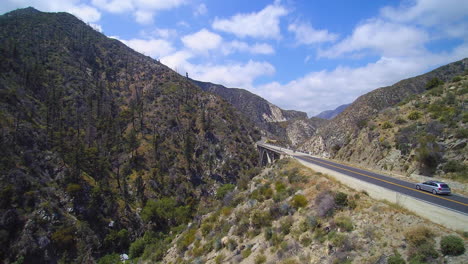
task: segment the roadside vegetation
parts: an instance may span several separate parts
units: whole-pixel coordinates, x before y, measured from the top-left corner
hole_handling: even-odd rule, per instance
[[[361,163],[381,170],[394,172],[408,175],[413,174],[438,177],[444,180],[450,180],[463,183],[468,183],[468,115],[466,107],[468,99],[468,72],[449,80],[445,83],[436,77],[426,82],[426,92],[408,97],[395,106],[382,110],[375,118],[361,122],[360,133],[354,138],[349,140],[349,143],[337,150],[336,158],[355,163]]]
[[[284,158],[254,177],[247,187],[222,186],[218,190],[231,190],[218,198],[219,205],[191,225],[171,243],[167,254],[163,259],[163,263],[375,263],[382,260],[388,263],[439,263],[445,259],[452,263],[465,263],[468,259],[465,250],[467,238],[420,218],[393,204],[373,200],[364,192],[357,192],[342,185],[327,176],[304,167],[294,160]]]

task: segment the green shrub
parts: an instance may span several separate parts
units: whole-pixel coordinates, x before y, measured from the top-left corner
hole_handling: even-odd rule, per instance
[[[408,116],[408,119],[413,120],[418,120],[422,115],[421,113],[417,111],[415,111],[411,112]]]
[[[300,241],[301,245],[304,245],[302,246],[306,247],[310,246],[313,240],[312,239],[309,235],[306,235],[302,237]]]
[[[77,193],[81,191],[82,189],[81,185],[73,183],[71,183],[67,185],[66,190],[67,193],[72,194],[72,195]]]
[[[407,122],[403,117],[398,117],[396,121],[394,122],[397,124],[403,124]]]
[[[106,236],[104,240],[104,244],[107,248],[111,248],[117,252],[122,250],[126,250],[128,248],[129,244],[129,237],[128,232],[126,229],[122,229],[118,231],[117,230],[113,230]]]
[[[382,124],[382,128],[384,129],[388,129],[393,127],[393,126],[390,122],[386,121]]]
[[[242,251],[241,254],[244,259],[248,257],[249,257],[252,252],[250,247],[248,247]]]
[[[436,87],[438,88],[431,89],[428,93],[429,95],[434,96],[441,96],[443,93],[443,87]]]
[[[398,252],[399,251],[395,251],[394,254],[388,257],[387,264],[404,264],[406,263],[404,259],[402,257]]]
[[[455,133],[455,137],[458,138],[462,139],[464,138],[468,138],[468,129],[462,128],[458,128],[460,129],[457,129]]]
[[[267,259],[265,255],[261,254],[259,255],[257,255],[254,260],[254,263],[257,264],[261,264],[265,263]]]
[[[177,242],[177,247],[180,253],[186,250],[187,249],[189,245],[193,243],[196,237],[196,229],[191,229],[181,236]]]
[[[346,194],[342,192],[337,192],[334,197],[336,206],[339,206],[343,207],[348,205],[348,199],[347,194]]]
[[[341,233],[332,232],[328,234],[330,241],[335,247],[342,247],[345,243],[347,239],[347,235]]]
[[[357,123],[358,128],[361,129],[367,126],[368,122],[368,120],[364,120],[366,119],[362,120],[359,120]]]
[[[264,226],[270,226],[272,220],[269,211],[264,211],[256,210],[252,213],[251,218],[251,222],[254,228],[260,228]]]
[[[278,181],[276,182],[275,183],[275,188],[276,192],[280,193],[286,191],[286,186],[283,182],[279,181]]]
[[[74,245],[75,241],[75,228],[71,226],[72,227],[63,227],[54,232],[51,237],[53,242],[59,247],[64,249],[68,249],[72,247]]]
[[[147,243],[143,237],[137,239],[130,245],[129,252],[129,257],[133,259],[133,258],[137,258],[141,256],[143,253],[145,249]]]
[[[443,84],[443,81],[442,81],[436,77],[433,78],[427,82],[425,87],[426,87],[427,90],[429,90]]]
[[[143,209],[141,215],[142,219],[146,222],[152,221],[156,222],[164,228],[168,228],[170,222],[171,223],[178,225],[186,223],[190,220],[190,211],[191,211],[189,206],[177,206],[177,202],[174,198],[166,197],[159,200],[149,200]]]
[[[226,194],[234,190],[235,189],[235,185],[231,184],[225,184],[221,186],[220,186],[217,191],[216,194],[216,198],[219,200],[223,199]]]
[[[219,254],[221,255],[216,256],[215,261],[216,264],[220,264],[224,262],[225,256],[224,254]]]
[[[443,171],[447,172],[461,172],[467,170],[467,166],[460,161],[453,160],[449,160],[443,167]]]
[[[97,263],[100,264],[112,264],[121,263],[121,262],[119,254],[115,253],[116,254],[110,254],[106,255],[99,259]]]
[[[447,235],[449,236],[445,236],[441,239],[440,243],[442,254],[447,255],[457,256],[463,254],[465,251],[464,241],[460,237],[453,235]]]
[[[294,221],[292,217],[291,216],[287,216],[289,217],[286,217],[282,220],[280,222],[280,232],[285,235],[288,235],[290,233],[292,225],[294,224]]]
[[[452,82],[458,82],[462,80],[461,76],[455,76],[452,80]]]
[[[273,197],[273,193],[274,193],[272,189],[268,186],[263,186],[265,187],[260,188],[260,192],[262,196],[263,196],[265,200],[267,200]]]
[[[206,222],[202,224],[200,228],[201,230],[202,235],[205,236],[209,234],[213,229],[213,224],[209,222]]]
[[[266,227],[264,231],[264,236],[266,241],[268,241],[272,238],[273,234],[273,231],[271,227]]]
[[[335,222],[337,226],[343,229],[348,232],[352,231],[353,229],[353,225],[352,221],[349,217],[343,216],[338,216],[340,217],[336,217]]]
[[[298,208],[304,207],[307,206],[308,202],[306,197],[304,195],[298,194],[300,195],[295,195],[291,200],[291,206],[292,206],[297,209]]]

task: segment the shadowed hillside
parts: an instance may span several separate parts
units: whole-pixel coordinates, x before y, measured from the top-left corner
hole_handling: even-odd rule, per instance
[[[159,62],[135,52],[116,40],[107,38],[70,14],[64,13],[43,13],[31,8],[12,11],[0,17],[0,148],[2,152],[0,156],[0,237],[1,241],[0,258],[5,263],[55,263],[60,260],[65,263],[89,263],[105,254],[127,252],[131,243],[146,232],[158,232],[161,241],[178,232],[175,227],[188,223],[196,214],[200,200],[210,195],[218,183],[234,183],[256,164],[257,158],[253,144],[260,136],[252,127],[233,107],[217,96],[205,92]]]

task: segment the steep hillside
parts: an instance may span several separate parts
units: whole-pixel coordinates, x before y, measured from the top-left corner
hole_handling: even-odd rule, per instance
[[[449,81],[454,77],[461,74],[468,69],[468,58],[463,60],[446,65],[436,69],[428,73],[401,81],[391,86],[380,88],[361,96],[336,117],[318,130],[317,134],[307,141],[301,146],[301,150],[306,151],[326,156],[334,156],[336,151],[342,146],[354,138],[359,130],[370,118],[374,117],[382,110],[386,108],[397,104],[409,96],[422,93],[426,90],[426,85],[432,78],[437,78],[443,81]]]
[[[468,181],[468,113],[467,109],[468,95],[468,71],[461,76],[454,77],[452,81],[443,84],[437,79],[431,80],[428,86],[429,90],[423,93],[409,97],[395,106],[383,110],[375,117],[367,121],[357,135],[340,148],[334,158],[361,164],[375,169],[392,171],[404,174],[419,174],[449,178],[453,178],[459,181]]]
[[[328,120],[332,119],[345,110],[350,104],[345,104],[340,106],[339,106],[333,110],[327,110],[322,112],[315,116],[318,118],[326,119]]]
[[[327,176],[304,167],[295,161],[286,159],[280,161],[271,168],[267,168],[247,185],[236,187],[222,186],[217,193],[218,200],[213,209],[196,222],[186,228],[184,232],[175,239],[162,263],[275,263],[288,264],[313,263],[468,263],[468,254],[465,250],[467,243],[467,238],[408,212],[397,205],[371,199],[365,192],[357,192],[339,184]],[[146,252],[143,263],[151,263],[154,253]],[[450,239],[450,254],[446,249]]]
[[[209,198],[216,186],[222,183],[234,183],[241,177],[248,177],[248,170],[256,164],[257,158],[253,145],[260,137],[238,111],[218,96],[205,92],[159,62],[135,52],[118,41],[107,38],[70,14],[64,13],[43,13],[31,8],[12,11],[0,17],[0,150],[0,234],[2,263],[91,263],[102,255],[114,252],[127,252],[131,243],[146,232],[157,232],[162,240],[179,232],[173,228],[187,223],[196,215],[199,201]]]
[[[291,110],[284,110],[269,102],[261,97],[243,89],[233,88],[227,88],[221,85],[193,80],[190,80],[205,91],[219,95],[235,107],[260,128],[279,137],[285,137],[285,133],[278,127],[276,123],[296,119],[307,119],[307,114],[303,112]]]

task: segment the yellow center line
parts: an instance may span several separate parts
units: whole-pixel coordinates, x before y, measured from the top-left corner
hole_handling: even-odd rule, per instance
[[[329,163],[323,162],[319,160],[315,159],[312,160],[319,163],[320,163],[337,168],[343,170],[357,174],[367,177],[384,182],[390,184],[404,188],[414,191],[429,195],[442,199],[452,202],[460,204],[466,206],[468,206],[468,204],[461,202],[453,200],[443,197],[438,196],[430,193],[425,192],[415,189],[402,185],[388,181],[375,177],[365,174],[334,165]]]

